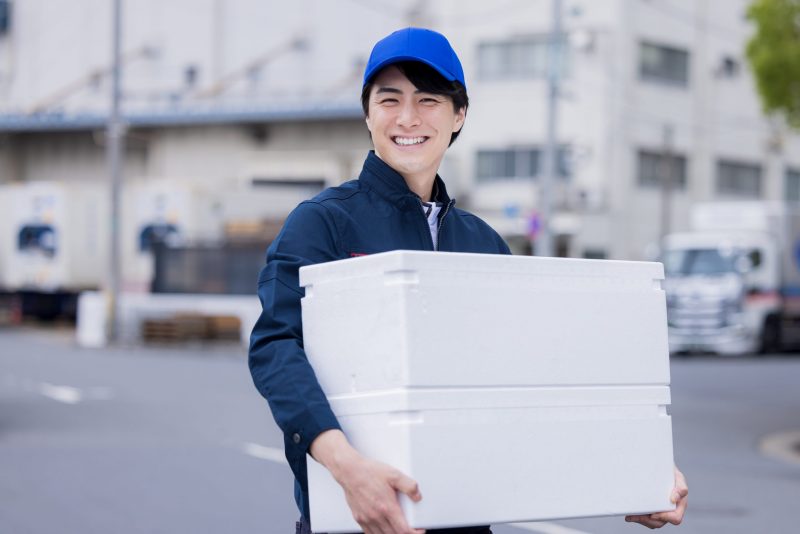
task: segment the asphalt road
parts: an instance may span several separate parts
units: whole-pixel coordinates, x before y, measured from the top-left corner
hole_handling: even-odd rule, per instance
[[[16,329],[0,331],[0,534],[51,533],[292,533],[297,513],[293,504],[291,474],[281,455],[282,439],[264,403],[252,387],[243,350],[233,346],[83,350],[76,347],[69,330]],[[679,533],[797,533],[795,508],[800,501],[800,461],[793,455],[778,460],[761,452],[762,439],[782,432],[800,430],[800,359],[782,356],[756,359],[683,358],[672,361],[672,408],[676,460],[690,482],[690,509]],[[495,534],[534,532],[557,534],[644,532],[645,528],[616,517],[494,527]]]

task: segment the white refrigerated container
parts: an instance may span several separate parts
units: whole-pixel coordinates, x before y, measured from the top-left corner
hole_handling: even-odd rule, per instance
[[[132,180],[126,185],[122,210],[123,291],[137,293],[149,293],[154,273],[154,263],[153,246],[158,242],[174,247],[197,243],[218,243],[222,236],[222,215],[218,199],[220,191],[184,180]]]
[[[56,291],[96,288],[102,281],[107,259],[106,232],[108,217],[108,203],[101,186],[88,183],[66,184],[53,182],[31,182],[3,185],[1,194],[4,200],[1,246],[3,259],[2,286],[14,290]]]

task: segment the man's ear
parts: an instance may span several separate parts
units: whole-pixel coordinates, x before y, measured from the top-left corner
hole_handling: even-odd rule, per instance
[[[365,117],[365,121],[368,129],[371,133],[372,130],[371,125],[371,120],[369,116],[367,114]]]
[[[460,131],[464,124],[466,116],[466,107],[461,107],[456,113],[454,122],[453,133]]]

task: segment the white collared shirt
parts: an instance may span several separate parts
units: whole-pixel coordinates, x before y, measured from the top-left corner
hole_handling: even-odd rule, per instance
[[[427,219],[429,228],[431,235],[434,251],[439,246],[437,241],[439,221],[438,216],[442,208],[442,204],[435,202],[427,202],[421,201],[421,207]]]

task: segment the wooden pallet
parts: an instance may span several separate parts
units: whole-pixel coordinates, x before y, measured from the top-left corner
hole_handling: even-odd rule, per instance
[[[22,313],[20,300],[16,295],[10,294],[0,294],[0,325],[13,325],[20,324],[22,319]]]
[[[144,342],[174,342],[200,340],[240,340],[241,321],[238,317],[195,314],[176,314],[168,317],[146,319],[141,322],[141,335]]]
[[[239,317],[233,316],[227,316],[222,315],[218,316],[207,316],[208,322],[209,335],[211,339],[220,340],[239,340],[241,335],[241,321]]]

